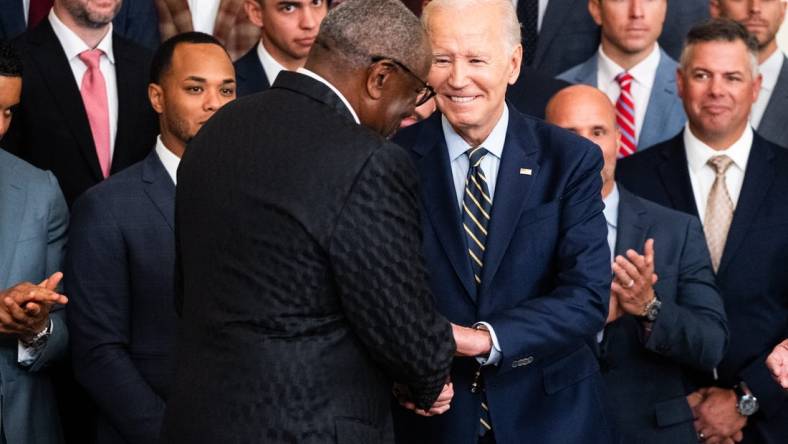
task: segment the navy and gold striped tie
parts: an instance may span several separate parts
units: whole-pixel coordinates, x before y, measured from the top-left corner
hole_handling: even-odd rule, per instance
[[[488,152],[485,148],[478,147],[470,149],[466,153],[469,159],[469,168],[465,183],[465,187],[462,204],[463,208],[462,216],[463,228],[466,234],[467,249],[475,280],[477,291],[481,283],[485,248],[492,206],[492,202],[486,176],[481,167],[481,161]],[[480,432],[482,436],[492,429],[488,408],[486,402],[486,397],[482,387],[481,391]],[[480,385],[480,369],[476,375],[474,387]]]

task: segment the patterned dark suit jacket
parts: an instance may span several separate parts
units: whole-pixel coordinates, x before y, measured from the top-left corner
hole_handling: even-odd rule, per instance
[[[420,220],[416,171],[406,151],[356,123],[338,97],[326,86],[299,73],[281,72],[270,90],[234,101],[218,112],[191,142],[179,170],[176,204],[176,233],[182,288],[175,384],[165,414],[163,440],[170,443],[371,443],[392,441],[390,398],[392,380],[408,384],[418,406],[432,405],[448,376],[454,345],[448,322],[435,312],[421,253]]]

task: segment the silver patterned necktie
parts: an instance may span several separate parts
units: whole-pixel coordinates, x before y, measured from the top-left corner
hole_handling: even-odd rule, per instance
[[[727,155],[720,155],[710,158],[707,163],[716,171],[716,176],[707,199],[704,224],[704,230],[711,258],[714,271],[718,270],[729,230],[733,217],[734,205],[726,185],[725,174],[733,161]]]

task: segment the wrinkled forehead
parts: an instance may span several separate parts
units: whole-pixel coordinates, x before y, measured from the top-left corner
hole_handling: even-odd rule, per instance
[[[471,6],[462,8],[440,7],[433,10],[426,25],[432,47],[433,53],[441,51],[459,55],[463,54],[467,55],[472,54],[503,52],[506,46],[506,42],[504,34],[505,24],[503,14],[495,8],[480,8]]]

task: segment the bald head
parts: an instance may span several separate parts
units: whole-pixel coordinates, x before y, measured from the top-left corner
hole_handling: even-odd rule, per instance
[[[603,181],[603,196],[610,192],[613,186],[619,134],[616,124],[616,117],[615,110],[609,98],[599,90],[593,87],[585,85],[574,85],[559,91],[549,102],[546,109],[546,121],[575,133],[595,143],[602,149],[604,160],[602,175]]]

